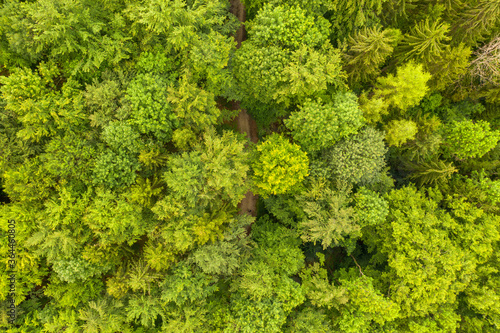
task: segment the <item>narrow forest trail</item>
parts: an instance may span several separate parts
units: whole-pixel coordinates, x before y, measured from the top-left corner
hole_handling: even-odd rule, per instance
[[[255,143],[258,141],[257,130],[257,126],[255,120],[251,118],[245,110],[241,110],[236,119],[237,127],[240,133],[245,133],[250,140]],[[240,214],[249,214],[256,217],[257,196],[250,191],[248,191],[243,199],[238,206]],[[240,22],[245,22],[246,16],[244,5],[242,4],[240,0],[230,0],[231,6],[231,12],[237,17]],[[244,25],[242,25],[235,34],[235,39],[237,42],[237,49],[241,46],[242,41],[246,40],[246,33]],[[237,110],[241,109],[238,101],[230,103],[233,110]]]

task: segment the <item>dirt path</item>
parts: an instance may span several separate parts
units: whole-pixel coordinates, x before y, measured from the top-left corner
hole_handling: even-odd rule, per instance
[[[252,142],[256,143],[258,140],[256,123],[245,110],[241,110],[236,120],[238,129],[241,133],[245,133]],[[245,197],[238,206],[240,214],[249,214],[256,217],[257,196],[250,191],[246,193]],[[231,11],[241,22],[245,22],[246,16],[244,5],[238,0],[230,0],[231,6]],[[243,24],[236,33],[234,38],[237,42],[237,48],[241,47],[241,42],[246,39],[246,32]],[[241,109],[239,102],[232,102],[231,106],[233,110]]]

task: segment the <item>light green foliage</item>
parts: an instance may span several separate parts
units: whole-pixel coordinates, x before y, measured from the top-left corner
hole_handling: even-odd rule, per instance
[[[93,202],[89,206],[83,219],[83,223],[87,225],[99,239],[101,244],[118,244],[126,242],[130,245],[146,232],[150,226],[148,222],[142,216],[142,210],[141,206],[128,202],[124,196],[120,196],[116,193],[109,190],[97,189]]]
[[[144,207],[151,208],[154,204],[159,195],[161,194],[164,188],[163,184],[160,180],[155,177],[152,180],[148,178],[145,179],[141,177],[138,177],[135,184],[130,187],[129,197],[129,202],[138,204]]]
[[[241,89],[243,101],[251,106],[253,103],[247,102],[250,97],[262,103],[284,103],[285,107],[294,102],[301,101],[306,97],[315,95],[327,89],[328,85],[344,87],[343,81],[344,75],[341,70],[341,61],[340,52],[327,44],[318,50],[302,45],[297,50],[291,51],[274,46],[258,47],[252,39],[244,42],[236,54],[234,60],[234,72],[237,84]]]
[[[17,137],[23,140],[37,142],[46,137],[52,136],[61,131],[81,130],[81,126],[85,123],[82,98],[78,91],[79,85],[76,81],[69,79],[58,91],[52,81],[60,73],[53,63],[46,64],[42,63],[38,67],[38,74],[28,69],[16,69],[9,77],[1,77],[2,86],[0,90],[4,101],[6,110],[13,112],[18,121],[22,124],[22,128],[16,133]]]
[[[273,195],[264,199],[265,206],[268,211],[282,223],[286,225],[295,226],[299,220],[303,219],[304,213],[298,200],[292,195]]]
[[[400,58],[403,60],[410,60],[421,61],[425,63],[433,63],[446,50],[446,46],[444,43],[450,39],[447,35],[450,26],[446,23],[441,23],[437,20],[431,23],[427,20],[418,22],[412,29],[410,33],[406,34],[401,43],[400,51]]]
[[[369,99],[366,92],[363,92],[359,98],[360,108],[363,113],[363,117],[366,119],[367,123],[374,123],[379,122],[382,118],[382,116],[388,114],[389,112],[388,108],[389,106],[384,100],[383,98],[373,98]]]
[[[282,307],[279,301],[272,299],[266,299],[259,301],[252,301],[245,297],[235,294],[232,298],[232,305],[233,317],[224,331],[228,333],[235,329],[245,333],[259,332],[272,333],[277,333],[281,332],[281,327],[286,321],[287,316]]]
[[[358,29],[378,21],[376,15],[380,14],[382,10],[382,4],[387,0],[370,0],[366,1],[350,0],[341,0],[333,2],[326,2],[332,12],[332,16],[330,18],[330,22],[332,23],[333,35],[337,40],[342,41]]]
[[[190,128],[183,127],[175,130],[173,133],[172,141],[178,150],[182,151],[187,151],[192,145],[198,141],[198,139],[196,135]]]
[[[449,155],[454,156],[458,159],[473,158],[482,156],[495,147],[500,138],[500,133],[497,131],[491,130],[488,122],[481,120],[474,122],[470,120],[459,121],[461,122],[453,121],[446,129],[446,150]]]
[[[343,332],[369,332],[376,327],[399,317],[399,306],[379,291],[375,285],[376,280],[366,275],[362,272],[360,267],[352,268],[348,270],[342,269],[335,273],[335,282],[330,283],[328,278],[324,255],[320,253],[315,253],[319,258],[319,263],[317,262],[302,271],[300,275],[309,300],[315,305],[332,310],[333,324],[336,330]]]
[[[11,200],[17,200],[21,202],[27,202],[47,199],[46,198],[54,191],[53,189],[57,184],[55,176],[51,175],[48,170],[45,170],[40,157],[35,157],[25,161],[25,163],[15,168],[10,168],[2,174],[4,190],[8,195]]]
[[[104,298],[97,301],[90,301],[85,309],[79,309],[79,319],[85,322],[81,326],[85,332],[89,332],[95,333],[99,332],[108,333],[116,332],[118,330],[123,330],[124,328],[125,317],[123,315],[122,310],[124,305],[120,301]]]
[[[138,57],[137,62],[135,66],[141,73],[147,73],[163,75],[167,74],[167,77],[173,79],[180,75],[175,71],[178,69],[179,63],[178,59],[169,56],[165,51],[158,47],[154,49],[155,50],[142,52]]]
[[[124,59],[128,59],[132,48],[130,37],[125,35],[126,23],[121,15],[113,15],[112,10],[121,7],[102,6],[100,2],[88,1],[58,1],[47,0],[28,3],[12,3],[4,9],[5,18],[0,29],[4,31],[9,41],[9,47],[13,55],[27,60],[31,64],[37,60],[49,58],[58,61],[62,66],[67,76],[78,73],[89,73],[105,66],[114,66]]]
[[[85,304],[91,300],[96,298],[103,290],[103,284],[100,277],[93,277],[77,283],[68,283],[61,280],[55,275],[49,277],[51,283],[47,287],[44,292],[45,295],[51,297],[55,300],[54,305],[63,308],[78,308],[81,304]]]
[[[401,119],[399,120],[393,120],[388,123],[385,128],[386,135],[385,139],[389,146],[394,146],[398,147],[405,143],[409,140],[413,140],[418,131],[416,123],[410,120]]]
[[[386,103],[403,111],[418,104],[427,93],[428,91],[427,83],[431,77],[430,73],[425,72],[421,64],[415,64],[410,62],[397,69],[397,76],[390,74],[386,77],[379,77],[375,86],[374,94],[374,98],[382,98]]]
[[[354,208],[349,205],[351,201],[348,197],[346,193],[335,192],[324,186],[324,184],[314,184],[320,188],[313,188],[307,193],[303,199],[303,209],[307,217],[298,224],[302,240],[306,242],[321,242],[323,249],[332,246],[342,246],[347,247],[348,252],[352,252],[352,244],[355,239],[361,237],[361,229]]]
[[[218,123],[220,121],[221,111],[217,108],[213,94],[206,91],[189,82],[188,78],[183,77],[180,82],[178,87],[168,87],[168,95],[167,100],[172,107],[177,117],[184,126],[198,132]]]
[[[306,153],[302,151],[298,145],[292,144],[282,136],[277,134],[273,134],[265,139],[265,141],[258,144],[256,150],[256,156],[252,164],[252,168],[254,172],[254,177],[255,185],[260,193],[265,197],[271,194],[282,194],[291,190],[297,185],[308,175],[308,168],[309,160]]]
[[[466,304],[473,309],[475,313],[474,316],[470,314],[474,321],[485,329],[489,328],[492,332],[500,328],[500,312],[498,306],[500,303],[500,294],[497,289],[500,285],[500,279],[498,276],[498,268],[499,260],[498,255],[494,255],[488,264],[478,270],[479,279],[472,283],[466,292]],[[486,320],[481,320],[483,318]]]
[[[333,102],[324,104],[319,100],[316,102],[308,101],[302,106],[298,112],[292,113],[289,119],[285,120],[285,125],[292,130],[292,136],[308,151],[315,151],[330,147],[336,142],[341,139],[355,133],[363,124],[363,118],[359,109],[356,96],[352,93],[338,93],[332,97]]]
[[[89,113],[90,125],[93,127],[105,127],[111,120],[123,119],[125,115],[120,110],[121,105],[120,100],[125,92],[123,86],[126,84],[123,72],[114,73],[110,71],[105,71],[102,76],[102,81],[94,80],[92,84],[86,84],[86,90],[82,92],[84,97],[84,101]]]
[[[229,70],[228,65],[229,60],[234,51],[236,43],[233,36],[225,34],[221,34],[222,31],[213,31],[209,33],[202,35],[199,40],[192,48],[189,54],[189,60],[187,60],[191,75],[193,75],[193,79],[205,90],[216,95],[225,94],[227,90],[232,88],[234,84],[232,72]],[[219,21],[227,25],[222,29],[232,33],[239,24],[235,17],[226,17],[223,22],[222,15],[228,15],[226,8],[226,3],[223,1],[205,1],[210,5],[218,7],[217,14],[219,14]],[[204,20],[206,21],[214,20],[213,16]],[[205,15],[209,14],[208,11]]]
[[[309,47],[303,46],[291,53],[290,59],[288,64],[283,71],[283,83],[272,97],[278,102],[283,102],[287,106],[295,101],[300,102],[309,96],[313,96],[327,90],[328,86],[333,86],[337,88],[345,88],[343,80],[345,76],[342,71],[341,64],[340,52],[326,43],[320,50],[315,50]]]
[[[177,117],[168,101],[167,95],[169,81],[162,76],[151,74],[138,74],[130,83],[126,91],[125,99],[131,109],[130,119],[127,121],[132,125],[136,126],[139,132],[145,134],[153,134],[156,138],[165,142],[170,140],[172,135],[172,131],[177,125]]]
[[[164,175],[164,179],[172,196],[178,199],[182,199],[191,209],[197,206],[217,205],[214,200],[220,205],[221,200],[235,206],[241,201],[247,190],[245,184],[246,174],[249,168],[247,163],[248,153],[244,151],[245,142],[233,132],[225,131],[222,136],[217,135],[215,131],[211,130],[204,133],[202,142],[191,152],[172,156],[168,162],[168,170]]]
[[[167,275],[163,282],[161,284],[162,292],[161,299],[166,302],[173,302],[177,305],[182,306],[186,303],[204,299],[219,289],[216,284],[217,280],[211,276],[185,263],[181,263],[172,268],[172,274]]]
[[[345,62],[345,68],[351,84],[355,84],[359,82],[365,82],[380,74],[379,68],[383,65],[386,60],[392,53],[401,36],[401,32],[397,29],[386,29],[382,30],[380,26],[370,28],[364,28],[357,31],[349,37],[347,50],[343,55]]]
[[[151,240],[146,247],[145,255],[149,263],[157,269],[166,269],[175,260],[175,256],[210,241],[215,242],[222,239],[225,228],[235,222],[234,214],[238,203],[242,200],[248,190],[248,185],[245,181],[247,176],[248,167],[248,154],[245,150],[245,141],[233,132],[225,131],[221,137],[213,131],[209,131],[204,134],[204,142],[197,145],[192,152],[171,156],[167,164],[167,171],[163,174],[163,179],[167,186],[167,195],[158,200],[152,208],[157,218],[165,222]]]
[[[351,137],[344,139],[333,146],[326,154],[325,158],[331,169],[332,175],[336,180],[359,184],[367,184],[373,182],[384,166],[385,164],[384,155],[388,151],[383,141],[384,134],[370,127],[366,127],[357,134]]]
[[[58,136],[52,138],[45,146],[45,153],[41,154],[40,158],[43,163],[44,168],[53,176],[58,176],[63,178],[68,181],[75,180],[85,183],[91,183],[93,165],[96,151],[90,141],[84,139],[73,133],[69,132],[62,137]]]
[[[477,265],[487,261],[493,253],[492,245],[499,239],[498,231],[493,226],[498,217],[485,214],[483,210],[468,202],[464,197],[460,198],[449,195],[445,197],[436,189],[425,192],[418,192],[412,185],[391,192],[387,197],[390,208],[387,223],[376,226],[376,237],[365,238],[371,245],[375,243],[382,256],[377,256],[378,260],[387,258],[388,270],[384,277],[391,285],[390,298],[400,304],[403,316],[424,316],[428,313],[435,313],[439,309],[448,305],[452,307],[458,302],[457,297],[475,278],[474,272]],[[456,315],[452,321],[457,320]]]
[[[76,258],[71,260],[53,260],[53,269],[54,271],[62,281],[72,283],[76,282],[81,283],[79,280],[85,281],[89,278],[106,272],[112,267],[108,266],[110,265],[101,267],[94,265],[85,260]]]
[[[233,318],[231,324],[245,332],[280,332],[280,328],[286,321],[287,315],[296,307],[305,301],[301,285],[287,276],[295,274],[304,266],[304,256],[299,247],[300,242],[295,232],[272,222],[267,216],[262,216],[252,227],[252,237],[257,243],[252,252],[252,259],[241,269],[241,276],[230,287],[237,292],[232,294],[231,298]]]
[[[340,305],[347,303],[349,298],[345,289],[335,285],[329,281],[327,269],[323,267],[325,262],[325,257],[323,253],[318,253],[317,251],[316,255],[319,259],[319,262],[315,262],[300,272],[300,276],[302,280],[302,285],[306,294],[307,299],[315,306],[329,309],[336,308]]]
[[[325,313],[321,310],[311,307],[305,307],[305,308],[292,316],[288,318],[288,321],[284,332],[291,333],[328,333],[333,331],[331,321]]]
[[[129,288],[133,290],[134,292],[141,291],[143,295],[147,294],[150,295],[153,286],[154,288],[161,277],[162,276],[153,269],[141,258],[137,260],[129,261],[127,266],[126,277],[126,282]],[[153,289],[154,294],[155,289]]]
[[[118,152],[137,152],[138,146],[139,135],[131,126],[124,122],[110,122],[103,130],[102,134],[103,140],[113,151]]]
[[[194,46],[199,46],[203,42],[202,38],[213,32],[229,37],[239,26],[236,19],[227,12],[227,4],[223,1],[210,1],[206,0],[190,3],[177,0],[173,0],[166,2],[155,0],[148,0],[142,3],[130,6],[125,10],[125,14],[133,21],[132,30],[133,34],[142,33],[146,33],[149,39],[155,40],[159,37],[164,38],[165,46],[169,51],[173,49],[178,52],[192,50]],[[229,42],[228,38],[225,42]]]
[[[209,274],[231,275],[239,266],[239,259],[240,251],[237,245],[233,243],[225,241],[220,241],[213,244],[206,244],[197,249],[192,255],[192,261],[197,264],[197,266],[201,268],[204,273]]]
[[[7,221],[16,220],[16,325],[9,325],[5,304],[9,303],[8,243],[0,241],[0,330],[15,333],[56,332],[155,333],[160,332],[223,333],[292,332],[408,333],[495,332],[500,331],[500,179],[498,58],[499,0],[444,1],[414,0],[243,0],[245,14],[226,0],[144,0],[138,1],[80,0],[0,0],[0,238],[7,239]],[[259,143],[253,145],[240,132],[239,108],[256,120]],[[258,196],[256,207],[241,204],[249,190]],[[241,13],[249,36],[237,50],[235,37],[245,39]]]
[[[250,22],[248,29],[248,36],[259,46],[264,47],[275,46],[292,49],[298,49],[301,45],[312,47],[323,45],[328,38],[330,23],[321,16],[316,19],[301,8],[267,4],[258,13],[254,20]]]
[[[343,289],[346,290],[349,300],[345,305],[339,307],[341,318],[337,324],[342,332],[349,332],[353,333],[370,331],[374,324],[382,325],[387,322],[390,322],[399,317],[399,308],[398,304],[382,294],[374,285],[374,279],[367,276],[359,272],[356,268],[352,268],[348,271],[342,270],[338,273],[339,277],[338,281],[341,283]]]
[[[253,41],[250,40],[243,42],[241,47],[237,51],[233,60],[234,64],[233,72],[235,76],[236,81],[244,96],[253,98],[264,103],[268,103],[272,101],[275,93],[279,88],[280,84],[284,81],[284,76],[283,72],[290,57],[289,53],[281,48],[274,46],[264,48],[258,47]]]
[[[355,193],[354,198],[355,204],[354,208],[356,213],[358,222],[361,226],[376,225],[385,222],[386,217],[389,211],[389,207],[387,201],[379,195],[379,194],[364,187],[362,187]]]
[[[109,149],[106,149],[97,156],[93,172],[93,184],[98,185],[104,185],[108,187],[114,188],[131,185],[135,182],[136,177],[136,173],[140,168],[137,158],[129,153],[123,152],[116,153]]]
[[[198,266],[203,272],[207,274],[229,276],[239,268],[242,262],[246,259],[249,252],[249,244],[252,241],[247,237],[247,227],[254,222],[255,218],[246,214],[237,215],[234,220],[225,231],[221,240],[215,242],[211,242],[199,247],[193,252],[188,260]]]
[[[130,299],[127,308],[126,306],[127,316],[127,320],[133,322],[139,323],[145,327],[154,327],[156,318],[163,315],[162,306],[158,298],[152,296],[136,295]]]
[[[291,276],[299,272],[303,265],[304,255],[299,247],[301,243],[296,232],[276,223],[272,223],[270,217],[266,215],[258,219],[257,223],[252,226],[252,237],[259,245],[252,253],[254,257],[265,262],[272,269],[277,273]]]
[[[334,9],[334,4],[328,1],[320,0],[257,0],[243,0],[242,2],[245,6],[247,14],[247,18],[252,17],[261,10],[264,5],[270,4],[276,6],[288,6],[299,7],[305,11],[310,14],[322,16],[330,9]]]
[[[274,117],[280,116],[282,112],[279,106],[272,105],[277,103],[286,107],[299,103],[307,97],[316,95],[327,89],[329,85],[336,87],[345,87],[343,82],[344,76],[341,66],[340,52],[328,43],[329,25],[328,21],[321,17],[315,18],[299,7],[293,7],[268,4],[259,13],[255,19],[249,25],[249,37],[236,52],[233,62],[233,70],[237,85],[242,89],[239,97],[250,112],[258,114],[260,108],[266,107],[255,102],[268,104]]]

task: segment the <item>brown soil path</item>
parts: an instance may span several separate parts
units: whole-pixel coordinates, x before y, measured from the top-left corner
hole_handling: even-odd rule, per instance
[[[255,143],[258,141],[257,131],[257,127],[255,122],[245,110],[241,110],[236,120],[238,129],[241,133],[245,133],[249,139],[251,141]],[[246,193],[245,197],[238,206],[240,214],[249,214],[256,217],[257,196],[250,191]],[[246,16],[244,5],[238,0],[230,0],[231,6],[231,12],[238,18],[240,22],[245,22]],[[244,25],[242,25],[235,34],[235,39],[237,42],[237,49],[241,46],[242,41],[246,39],[246,33]],[[232,102],[231,106],[233,110],[241,109],[239,102]]]

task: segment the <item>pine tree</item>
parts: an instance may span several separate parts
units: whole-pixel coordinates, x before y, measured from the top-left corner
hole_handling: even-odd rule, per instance
[[[431,23],[426,19],[425,21],[421,21],[412,28],[411,32],[405,35],[398,50],[399,58],[404,61],[409,60],[414,60],[418,62],[430,63],[434,62],[436,58],[440,57],[447,47],[445,43],[451,39],[447,35],[450,26],[446,23],[440,23],[438,19]]]
[[[460,13],[451,28],[451,33],[454,43],[458,44],[458,43],[463,42],[467,45],[476,46],[478,42],[482,41],[486,35],[491,35],[496,30],[495,28],[500,19],[500,1],[496,0],[477,0],[472,2],[467,9]]]
[[[383,65],[386,60],[392,53],[400,38],[400,31],[396,29],[383,29],[379,26],[372,28],[364,28],[357,31],[348,38],[347,50],[343,55],[345,62],[345,69],[348,74],[351,85],[360,82],[366,82],[380,73],[379,68]]]
[[[441,160],[434,160],[432,161],[420,163],[406,162],[405,165],[406,169],[412,172],[407,178],[417,181],[418,186],[429,185],[435,185],[440,184],[450,178],[452,174],[459,171],[454,167],[452,161],[447,164]]]

